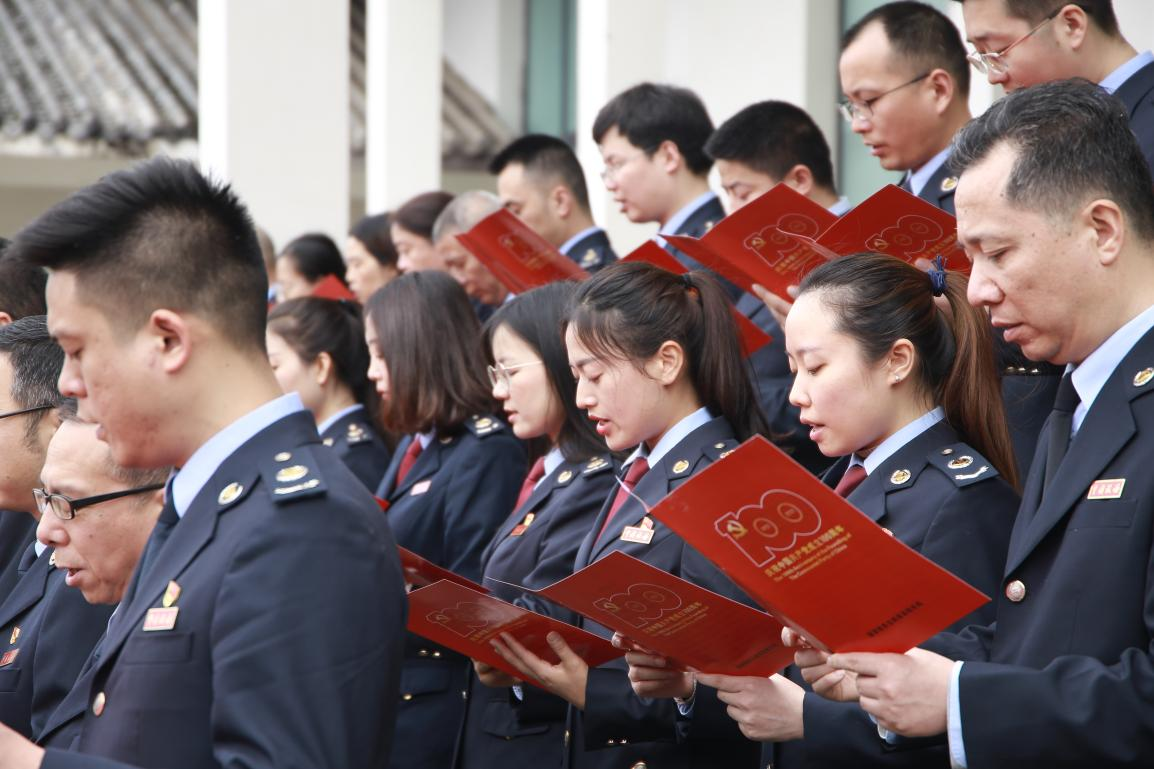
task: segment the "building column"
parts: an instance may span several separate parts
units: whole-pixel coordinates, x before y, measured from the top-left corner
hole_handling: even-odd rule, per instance
[[[198,8],[199,46],[199,164],[204,172],[231,183],[247,204],[256,222],[271,234],[278,248],[305,231],[323,231],[342,244],[349,227],[350,104],[349,99],[349,0],[200,0]]]
[[[397,207],[415,194],[441,188],[442,124],[442,0],[366,0],[366,143],[365,166],[367,213],[378,213]]]

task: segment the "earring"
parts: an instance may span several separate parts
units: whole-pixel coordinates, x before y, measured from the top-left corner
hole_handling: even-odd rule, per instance
[[[894,381],[895,383],[899,383],[902,379],[901,375],[894,375]]]

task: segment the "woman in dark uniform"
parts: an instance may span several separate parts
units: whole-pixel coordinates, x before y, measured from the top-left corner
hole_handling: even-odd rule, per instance
[[[500,401],[514,434],[523,440],[544,439],[547,451],[536,460],[524,482],[516,511],[505,521],[482,556],[485,584],[498,598],[526,605],[572,623],[576,618],[558,607],[535,601],[507,583],[538,590],[571,575],[577,550],[614,485],[614,460],[575,400],[575,388],[560,330],[567,306],[577,286],[563,281],[529,291],[501,306],[485,325],[485,338],[493,363],[488,367],[493,395]],[[525,712],[521,721],[510,701],[512,679],[476,661],[476,674],[470,683],[466,720],[458,746],[458,769],[507,769],[510,765],[559,766],[563,755],[565,701],[551,696],[535,717]]]
[[[274,307],[270,314],[266,331],[266,342],[270,363],[284,392],[297,392],[306,408],[313,412],[323,442],[335,450],[356,476],[373,492],[377,487],[391,458],[389,447],[378,426],[377,418],[379,399],[367,375],[369,355],[364,340],[364,329],[359,308],[351,303],[319,298],[307,297],[287,301]]]
[[[405,274],[376,291],[367,304],[366,340],[372,360],[368,371],[382,399],[382,417],[385,427],[403,436],[376,494],[390,505],[386,513],[397,543],[436,564],[475,581],[481,581],[481,554],[514,506],[527,471],[524,446],[494,413],[494,404],[486,380],[480,328],[463,289],[444,272],[424,271]],[[394,749],[389,765],[397,769],[443,769],[451,764],[457,734],[464,714],[464,697],[472,667],[468,658],[409,633],[406,644]]]

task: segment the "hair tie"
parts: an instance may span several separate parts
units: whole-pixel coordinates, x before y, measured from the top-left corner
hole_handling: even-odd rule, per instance
[[[690,298],[695,301],[700,305],[702,302],[700,291],[693,283],[689,272],[680,274],[679,278]]]
[[[928,275],[930,280],[932,293],[934,297],[939,297],[945,294],[947,283],[943,256],[939,254],[933,259],[933,267],[929,268]]]

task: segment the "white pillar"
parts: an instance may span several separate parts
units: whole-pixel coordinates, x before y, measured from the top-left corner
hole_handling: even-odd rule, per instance
[[[256,222],[270,232],[278,246],[306,231],[323,231],[342,244],[349,225],[349,0],[199,0],[199,148],[201,169],[232,184],[248,205]]]
[[[714,0],[708,4],[693,0],[582,0],[578,5],[577,151],[587,175],[595,219],[609,230],[616,249],[622,255],[656,232],[655,225],[631,225],[614,206],[597,174],[603,165],[591,136],[592,121],[603,104],[623,89],[645,80],[690,87],[703,99],[715,126],[753,102],[771,99],[786,100],[808,110],[825,133],[832,148],[837,147],[836,77],[838,0]]]
[[[442,88],[442,0],[366,0],[366,212],[377,213],[396,207],[415,194],[441,188]]]

